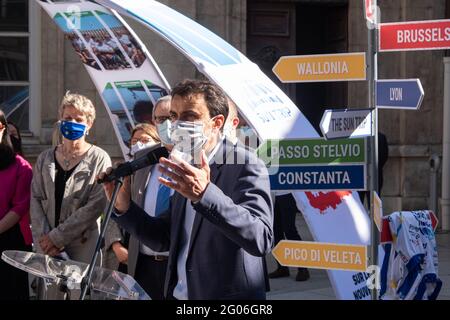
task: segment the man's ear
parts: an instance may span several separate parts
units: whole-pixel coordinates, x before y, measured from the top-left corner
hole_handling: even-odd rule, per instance
[[[237,117],[233,119],[232,124],[234,128],[237,128],[239,124],[240,121],[239,118],[237,118]]]
[[[222,115],[217,115],[213,120],[213,129],[221,130],[220,129],[224,127],[225,117]]]

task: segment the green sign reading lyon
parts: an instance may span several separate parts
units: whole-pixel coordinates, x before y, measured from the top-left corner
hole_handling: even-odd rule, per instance
[[[315,139],[294,139],[292,140],[268,140],[258,148],[257,152],[259,157],[267,164],[288,165],[311,164],[332,164],[355,163],[365,163],[366,159],[365,139],[339,139],[335,140]]]

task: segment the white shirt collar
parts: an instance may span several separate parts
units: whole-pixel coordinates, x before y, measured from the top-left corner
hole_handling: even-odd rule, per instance
[[[223,143],[225,138],[224,137],[220,137],[216,145],[212,151],[207,157],[209,163],[211,164],[212,159],[214,158],[218,151],[220,147]]]

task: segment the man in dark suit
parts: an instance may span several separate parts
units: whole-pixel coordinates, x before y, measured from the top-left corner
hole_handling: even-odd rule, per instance
[[[190,154],[194,158],[188,162],[171,154],[171,159],[161,158],[160,169],[163,176],[158,179],[162,184],[175,190],[168,211],[157,217],[151,217],[142,209],[130,200],[130,187],[127,179],[119,193],[115,208],[117,222],[147,246],[158,252],[170,250],[165,286],[165,296],[170,299],[265,299],[266,277],[262,257],[271,251],[273,240],[273,213],[268,172],[263,163],[239,143],[235,145],[222,137],[221,131],[228,114],[228,104],[224,93],[215,85],[207,81],[185,80],[172,90],[171,115],[173,123],[172,134],[180,139],[174,142],[176,149],[186,141],[191,141],[180,148],[182,155]],[[113,184],[104,184],[109,198],[113,188]],[[194,146],[192,150],[186,150],[186,145]]]

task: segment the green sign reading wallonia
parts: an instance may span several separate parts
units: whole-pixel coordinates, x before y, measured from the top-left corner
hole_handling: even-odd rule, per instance
[[[366,163],[366,146],[365,139],[338,139],[334,140],[316,139],[289,139],[287,140],[268,140],[258,148],[257,152],[259,157],[267,164],[275,164],[280,166],[287,165],[318,164],[331,164]]]

